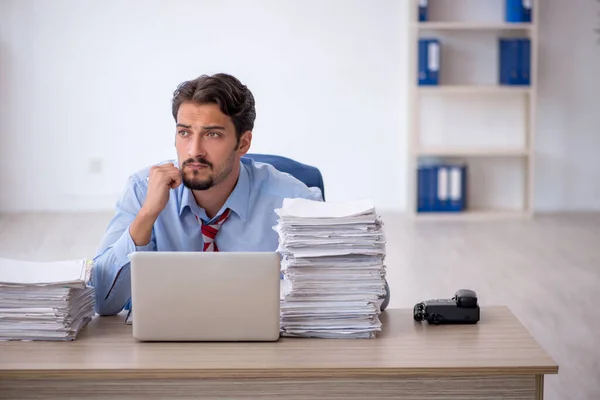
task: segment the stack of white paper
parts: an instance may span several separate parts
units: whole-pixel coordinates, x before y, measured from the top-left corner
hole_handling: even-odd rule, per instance
[[[94,289],[88,286],[92,263],[87,260],[75,260],[56,262],[34,262],[5,259],[0,258],[0,340],[74,340],[80,331],[94,316]]]
[[[276,210],[280,220],[275,229],[279,235],[279,251],[282,256],[282,271],[284,275],[281,308],[281,329],[284,336],[332,338],[373,338],[381,329],[381,323],[378,317],[385,292],[385,240],[381,220],[371,201],[365,200],[342,203],[330,203],[299,199],[285,199],[281,209]]]

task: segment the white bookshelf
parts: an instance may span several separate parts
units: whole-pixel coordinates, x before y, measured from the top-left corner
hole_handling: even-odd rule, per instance
[[[532,23],[504,23],[504,0],[429,0],[429,22],[418,22],[418,0],[409,0],[409,46],[410,56],[408,106],[408,156],[409,164],[408,209],[410,214],[418,219],[431,220],[482,220],[532,217],[533,213],[534,175],[538,56],[538,41],[539,1],[533,1]],[[429,157],[466,162],[469,173],[467,180],[467,210],[457,213],[417,213],[417,166],[422,157]],[[528,37],[531,41],[531,84],[527,86],[504,86],[498,84],[498,37]],[[439,86],[419,86],[417,81],[418,67],[418,41],[420,37],[437,37],[441,43],[441,65]]]
[[[456,147],[424,147],[415,149],[415,155],[420,156],[456,157],[527,157],[528,155],[527,150],[522,148],[498,148]]]
[[[425,213],[418,216],[418,220],[433,221],[466,221],[495,220],[518,219],[523,218],[525,214],[523,212],[515,211],[508,211],[500,209],[489,209],[481,210],[475,209],[460,213]]]
[[[515,87],[496,85],[446,85],[444,86],[419,86],[418,90],[420,94],[487,94],[491,95],[510,94],[530,94],[532,88],[528,87],[513,86]]]
[[[412,23],[411,26],[421,31],[442,30],[469,31],[502,30],[511,31],[528,30],[532,29],[532,24],[526,23],[506,23],[502,22],[496,23],[460,22],[453,22],[420,22]]]

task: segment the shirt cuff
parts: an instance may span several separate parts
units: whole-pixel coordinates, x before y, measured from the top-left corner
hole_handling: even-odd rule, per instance
[[[116,264],[120,267],[118,269],[130,262],[129,255],[135,252],[142,251],[152,251],[154,247],[153,241],[151,239],[148,244],[141,246],[136,246],[132,238],[128,227],[123,233],[121,237],[115,242],[113,246],[112,251],[116,258],[118,259]]]
[[[147,245],[140,246],[136,246],[131,236],[129,228],[125,231],[125,232],[128,254],[132,253],[136,251],[150,251],[154,250],[154,246],[152,238],[150,240]]]

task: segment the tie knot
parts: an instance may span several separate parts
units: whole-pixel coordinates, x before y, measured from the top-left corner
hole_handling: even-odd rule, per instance
[[[215,241],[216,236],[220,228],[225,221],[229,216],[231,212],[231,209],[226,209],[213,223],[209,224],[205,223],[203,220],[199,219],[201,226],[201,230],[204,242],[204,246],[203,247],[204,251],[218,251]]]

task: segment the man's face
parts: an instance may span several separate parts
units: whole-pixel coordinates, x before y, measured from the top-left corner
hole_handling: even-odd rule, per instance
[[[243,154],[247,151],[249,146],[248,139],[249,132],[244,135],[239,145],[237,139],[234,125],[229,116],[222,113],[217,104],[204,104],[182,103],[177,114],[176,137],[176,147],[182,178],[184,185],[193,190],[206,190],[223,181],[230,175]]]

